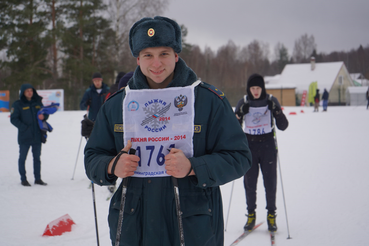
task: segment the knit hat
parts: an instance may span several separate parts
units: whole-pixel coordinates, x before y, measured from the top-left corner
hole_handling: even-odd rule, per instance
[[[119,72],[116,78],[115,84],[118,84],[120,80],[125,74],[124,72]]]
[[[121,89],[122,87],[126,87],[128,82],[133,75],[134,72],[129,72],[127,73],[121,78],[119,82],[118,89]]]
[[[95,72],[92,77],[92,79],[98,78],[102,78],[102,76],[99,72]]]
[[[138,57],[140,51],[146,48],[151,47],[171,47],[176,53],[180,53],[182,49],[181,29],[178,24],[174,21],[165,17],[157,16],[153,18],[146,17],[140,20],[133,25],[130,30],[129,37],[129,43],[132,55],[135,57]]]
[[[255,100],[254,99],[250,90],[250,88],[254,86],[257,86],[263,89],[262,90],[260,97],[257,99],[264,99],[266,96],[265,83],[263,77],[260,75],[255,73],[250,76],[247,83],[247,87],[246,91],[249,98],[253,100]]]

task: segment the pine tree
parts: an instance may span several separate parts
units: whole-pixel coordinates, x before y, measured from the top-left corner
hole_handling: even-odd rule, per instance
[[[30,83],[36,88],[41,88],[43,81],[50,75],[47,73],[46,60],[47,52],[46,31],[45,12],[41,0],[17,0],[19,1],[3,0],[0,6],[0,49],[6,51],[6,60],[1,63],[2,67],[9,69],[10,75],[4,79],[5,87],[10,90],[14,98],[18,98],[16,95],[22,83]]]
[[[104,36],[109,26],[109,22],[104,18],[100,14],[106,7],[101,0],[72,0],[64,4],[66,14],[67,24],[63,31],[61,42],[61,47],[65,57],[63,61],[63,69],[65,80],[65,84],[64,88],[69,98],[67,108],[78,109],[79,102],[82,97],[85,90],[91,83],[92,74],[98,71],[102,73],[105,81],[108,76],[104,75],[104,71],[97,65],[97,59],[98,49],[102,48],[101,44],[105,42],[109,37]]]

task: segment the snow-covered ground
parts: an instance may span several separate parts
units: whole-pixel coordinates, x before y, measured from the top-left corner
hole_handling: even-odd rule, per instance
[[[291,124],[285,132],[277,131],[278,142],[280,151],[280,159],[289,226],[288,234],[280,178],[278,182],[277,204],[278,210],[277,224],[279,228],[276,237],[277,245],[310,246],[322,245],[349,246],[368,245],[366,233],[369,229],[369,214],[367,210],[369,206],[369,148],[369,110],[360,107],[329,107],[327,112],[312,113],[313,108],[287,107],[283,109]],[[84,111],[65,111],[52,114],[48,121],[54,128],[53,132],[48,134],[47,143],[42,146],[42,179],[49,184],[45,187],[33,185],[32,155],[29,151],[26,167],[28,180],[33,187],[21,187],[17,165],[18,155],[17,130],[10,122],[9,113],[0,113],[0,151],[1,161],[0,184],[0,245],[9,246],[86,246],[97,245],[92,198],[92,190],[88,188],[90,183],[84,172],[82,151],[86,141],[82,138],[82,146],[78,154],[78,149],[81,141],[80,126]],[[234,182],[233,194],[224,245],[229,245],[242,231],[246,219],[244,215],[246,211],[243,180],[239,179]],[[109,193],[106,187],[95,186],[97,214],[100,246],[110,245],[107,217],[109,203],[106,199]],[[71,231],[60,236],[50,237],[42,237],[46,224],[68,213],[76,224]],[[238,245],[270,245],[268,236],[266,222]],[[260,177],[258,197],[257,222],[266,221],[265,200],[261,177]],[[226,223],[232,185],[232,182],[222,186],[224,206],[224,216]],[[77,156],[78,160],[74,180],[72,179]],[[289,112],[297,112],[290,116]],[[286,239],[290,235],[293,239]]]

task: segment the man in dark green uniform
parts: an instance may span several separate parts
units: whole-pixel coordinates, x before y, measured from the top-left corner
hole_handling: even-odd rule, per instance
[[[222,201],[219,186],[243,176],[251,165],[251,156],[247,141],[230,105],[224,94],[213,86],[200,81],[195,74],[178,55],[181,50],[181,30],[177,23],[165,17],[142,18],[134,24],[130,31],[129,42],[132,54],[136,57],[138,66],[125,89],[118,92],[106,101],[99,111],[93,131],[85,149],[85,167],[87,176],[95,183],[101,185],[110,185],[119,177],[128,180],[122,227],[120,237],[120,245],[154,245],[169,246],[182,244],[181,234],[187,246],[220,246],[224,244],[224,229]],[[116,239],[122,192],[122,183],[111,200],[108,220],[110,229],[110,236],[114,246]],[[175,194],[173,184],[178,181],[181,215],[184,231],[180,230],[176,208]],[[122,150],[128,152],[132,148],[136,149],[136,155],[123,154],[116,156]]]
[[[22,84],[20,94],[20,99],[14,102],[11,111],[11,123],[18,128],[18,141],[20,152],[18,163],[19,172],[21,177],[21,184],[24,186],[31,186],[27,180],[25,165],[26,157],[31,146],[32,148],[34,167],[34,172],[35,184],[43,185],[47,185],[41,178],[41,163],[40,159],[41,153],[41,132],[38,123],[38,118],[41,120],[47,120],[48,116],[47,114],[41,114],[37,116],[37,114],[43,105],[42,102],[42,97],[39,96],[34,88],[29,84]]]

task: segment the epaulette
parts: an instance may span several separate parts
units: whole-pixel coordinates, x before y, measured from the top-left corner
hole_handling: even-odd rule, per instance
[[[119,90],[115,92],[111,95],[107,98],[109,99],[106,99],[105,103],[106,102],[110,100],[110,99],[123,92],[124,90],[125,89],[120,89],[122,90]]]
[[[219,98],[223,100],[225,96],[225,94],[214,86],[206,83],[205,82],[201,82],[200,85],[205,88],[206,88],[216,94]]]

